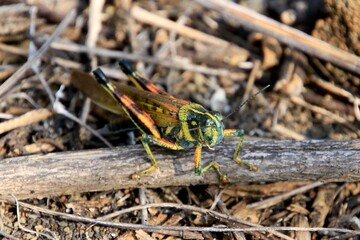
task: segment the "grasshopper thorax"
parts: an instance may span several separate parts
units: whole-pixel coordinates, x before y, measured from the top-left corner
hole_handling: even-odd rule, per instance
[[[180,139],[180,144],[183,143],[191,143],[191,145],[204,144],[211,148],[222,141],[223,137],[224,126],[222,120],[222,115],[217,112],[211,112],[207,110],[202,106],[198,104],[193,103],[185,105],[180,108],[178,116],[181,124]]]

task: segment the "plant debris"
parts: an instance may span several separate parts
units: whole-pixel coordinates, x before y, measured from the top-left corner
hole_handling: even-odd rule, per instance
[[[208,109],[219,111],[226,116],[248,98],[267,85],[271,86],[225,120],[225,127],[245,129],[246,139],[288,139],[299,140],[312,139],[355,140],[360,138],[360,78],[358,72],[343,68],[343,58],[334,58],[331,63],[314,54],[299,49],[297,43],[309,48],[317,41],[313,38],[304,42],[295,42],[293,47],[283,43],[282,36],[270,36],[264,32],[254,31],[253,27],[261,24],[255,20],[256,13],[248,9],[253,26],[243,26],[234,12],[230,13],[216,1],[105,1],[38,1],[34,5],[8,0],[0,3],[0,159],[33,154],[44,154],[129,144],[135,142],[137,135],[131,123],[90,103],[70,83],[71,72],[75,69],[88,72],[99,65],[110,78],[127,83],[126,77],[115,64],[120,59],[130,60],[135,69],[175,97],[200,103]],[[360,184],[356,182],[291,182],[216,185],[202,185],[177,187],[125,189],[99,192],[77,192],[73,194],[30,199],[19,199],[10,192],[0,194],[0,235],[6,239],[353,239],[360,234],[359,216]],[[258,11],[262,14],[306,32],[352,55],[352,59],[359,59],[360,1],[354,0],[302,1],[240,1],[241,5]],[[10,172],[27,171],[20,166]],[[233,8],[239,4],[230,2]],[[269,18],[264,18],[264,22],[271,22]]]

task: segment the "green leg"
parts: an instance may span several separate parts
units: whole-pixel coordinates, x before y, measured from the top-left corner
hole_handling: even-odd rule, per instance
[[[211,168],[214,168],[218,175],[221,182],[227,182],[227,176],[221,173],[219,164],[215,161],[210,162],[209,164],[202,168],[201,167],[201,158],[202,144],[198,144],[195,150],[194,159],[195,171],[195,175],[199,176],[200,175],[204,173]]]
[[[166,148],[174,150],[179,150],[183,149],[182,147],[174,143],[168,141],[164,139],[155,138],[154,136],[146,134],[141,135],[141,141],[148,155],[151,162],[151,166],[132,175],[131,178],[134,179],[139,179],[141,175],[147,174],[152,172],[153,171],[157,168],[158,164],[149,146],[149,143],[157,145]]]
[[[258,170],[257,166],[250,164],[241,159],[238,155],[241,149],[243,143],[244,137],[244,131],[241,129],[227,129],[225,130],[224,131],[224,137],[228,137],[232,136],[235,137],[239,137],[239,141],[237,145],[233,156],[233,160],[238,163],[238,164],[243,165],[249,169],[251,171],[256,171]]]

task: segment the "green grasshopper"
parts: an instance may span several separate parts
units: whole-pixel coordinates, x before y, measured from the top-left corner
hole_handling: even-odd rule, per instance
[[[142,134],[140,139],[151,161],[151,166],[132,175],[132,178],[138,178],[142,175],[147,174],[153,171],[157,168],[158,164],[150,148],[150,144],[155,145],[174,150],[181,150],[195,148],[194,160],[195,170],[195,175],[200,175],[209,169],[214,168],[218,174],[221,181],[227,181],[226,176],[220,170],[219,164],[215,161],[213,161],[201,168],[201,153],[204,145],[211,149],[222,142],[225,137],[239,137],[239,141],[236,147],[233,155],[233,159],[236,163],[246,166],[249,170],[256,171],[257,167],[242,160],[238,155],[242,146],[245,132],[241,129],[225,129],[222,115],[214,111],[209,111],[199,104],[176,98],[156,86],[133,70],[126,61],[118,61],[122,70],[133,83],[136,87],[132,87],[109,80],[99,68],[93,71],[96,81],[89,74],[78,71],[74,71],[71,78],[72,83],[88,96],[96,103],[106,109],[119,114],[122,110],[139,130]],[[102,89],[98,87],[102,85]]]

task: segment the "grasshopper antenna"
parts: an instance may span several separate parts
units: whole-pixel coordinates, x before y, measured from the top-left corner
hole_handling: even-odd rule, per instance
[[[238,111],[245,105],[250,101],[253,99],[259,94],[271,86],[269,85],[266,86],[253,95],[251,96],[238,106],[234,109],[226,116],[223,118],[225,119],[229,118],[231,115]]]

